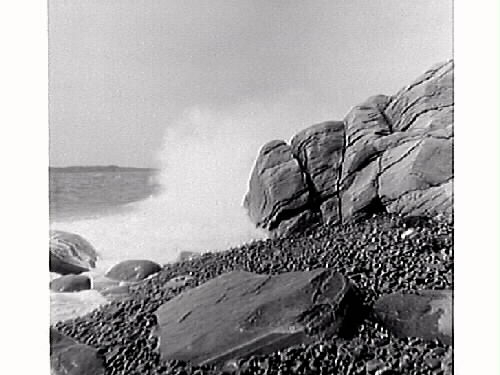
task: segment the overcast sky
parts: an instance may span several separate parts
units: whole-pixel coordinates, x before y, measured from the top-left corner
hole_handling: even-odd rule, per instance
[[[277,124],[272,135],[287,139],[291,130],[299,129],[318,121],[343,118],[350,107],[377,93],[392,94],[434,64],[452,57],[452,0],[317,0],[313,1],[225,0],[196,1],[132,0],[49,0],[49,85],[51,166],[113,164],[136,166],[157,166],[167,127],[181,126],[186,112],[201,108],[230,116],[262,116],[260,108],[273,118],[288,110],[286,124]],[[250,134],[238,128],[239,120],[235,117],[231,123],[235,133]],[[203,117],[196,120],[197,126],[204,126]],[[217,126],[213,118],[206,126]],[[241,110],[248,105],[251,110]],[[242,118],[241,124],[249,122]]]

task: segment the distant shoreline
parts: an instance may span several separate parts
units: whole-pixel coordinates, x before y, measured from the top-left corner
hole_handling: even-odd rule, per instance
[[[107,166],[79,166],[57,167],[49,167],[49,173],[56,172],[64,172],[68,173],[79,172],[137,172],[141,171],[146,172],[156,172],[161,169],[155,168],[151,168],[129,167],[124,167],[113,165],[109,165]]]

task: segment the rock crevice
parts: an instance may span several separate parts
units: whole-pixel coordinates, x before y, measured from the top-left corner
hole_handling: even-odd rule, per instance
[[[451,215],[453,174],[452,158],[453,136],[453,60],[435,66],[393,96],[377,95],[352,108],[343,121],[329,121],[311,126],[296,134],[288,144],[284,141],[273,141],[263,146],[257,158],[244,202],[250,218],[255,225],[266,230],[273,236],[287,235],[298,232],[316,223],[339,224],[369,213],[384,212],[412,215],[418,213]]]

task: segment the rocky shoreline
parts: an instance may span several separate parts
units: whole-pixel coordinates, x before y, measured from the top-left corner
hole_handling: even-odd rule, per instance
[[[272,236],[286,236],[318,223],[334,224],[348,222],[369,214],[386,212],[408,216],[435,216],[440,214],[451,215],[453,211],[453,122],[454,100],[453,88],[454,66],[451,60],[436,65],[392,96],[376,95],[353,107],[341,121],[327,121],[307,127],[298,133],[288,142],[284,140],[271,140],[261,147],[251,174],[244,205],[252,222]]]
[[[69,276],[52,282],[52,289],[59,291],[79,290],[92,286],[113,301],[82,317],[58,323],[52,328],[54,337],[65,334],[69,347],[52,353],[54,367],[63,367],[66,374],[84,374],[85,363],[73,372],[67,370],[76,359],[65,355],[65,350],[78,354],[78,345],[84,345],[93,373],[114,374],[291,374],[418,374],[449,375],[453,373],[453,191],[453,60],[435,66],[393,96],[377,95],[352,108],[343,121],[329,121],[308,127],[294,136],[291,141],[273,140],[265,144],[258,154],[244,202],[250,220],[259,228],[267,232],[270,238],[220,252],[195,255],[187,254],[177,262],[162,267],[147,260],[133,260],[120,263],[107,272],[105,279],[92,284],[84,277]],[[98,255],[85,240],[73,234],[61,234],[51,250],[51,270],[61,274],[81,272],[93,268]]]
[[[374,314],[373,305],[382,297],[396,293],[412,293],[424,290],[453,290],[453,224],[449,216],[431,218],[406,218],[396,215],[382,214],[360,221],[334,226],[326,225],[310,229],[300,235],[255,242],[221,252],[211,253],[166,265],[152,277],[136,284],[130,285],[128,294],[82,317],[58,323],[52,328],[82,344],[95,348],[102,359],[105,374],[218,374],[222,371],[244,374],[381,374],[452,374],[452,345],[439,338],[405,336],[386,327]],[[186,291],[231,271],[244,271],[267,275],[278,275],[286,272],[315,270],[321,268],[328,269],[343,275],[361,291],[363,310],[362,321],[347,335],[317,335],[311,342],[292,346],[263,355],[251,355],[235,360],[230,368],[222,368],[213,364],[197,367],[185,362],[174,360],[163,361],[158,350],[158,338],[155,334],[157,320],[154,314],[163,304]]]

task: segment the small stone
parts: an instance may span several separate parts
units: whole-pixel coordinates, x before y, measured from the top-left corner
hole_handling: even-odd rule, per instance
[[[365,368],[368,373],[372,373],[380,369],[384,366],[384,362],[383,362],[380,360],[376,359],[372,359],[372,360],[367,361],[365,365]]]
[[[436,369],[441,366],[442,360],[441,360],[438,358],[430,356],[429,355],[426,359],[425,357],[425,362],[430,369]]]
[[[397,372],[388,367],[384,367],[380,369],[378,369],[375,373],[375,375],[398,375]]]
[[[401,235],[402,239],[405,239],[415,233],[415,229],[411,228],[409,230],[408,228],[405,232],[401,233],[403,234]]]

